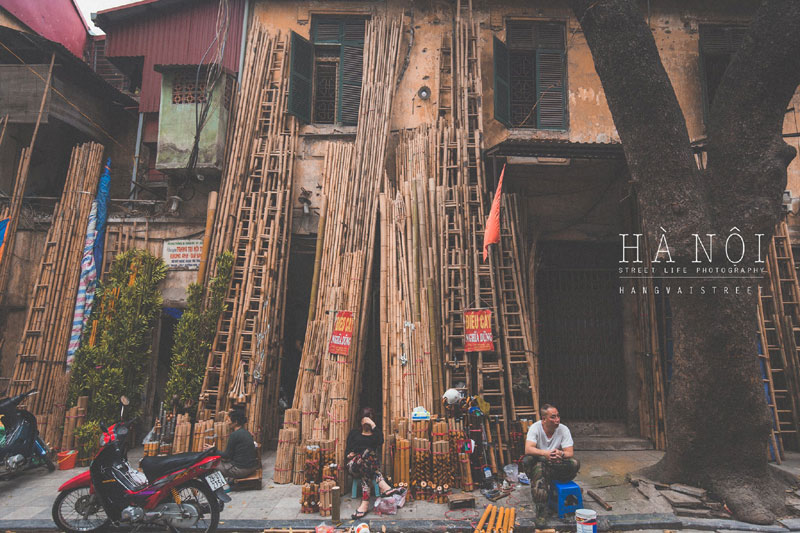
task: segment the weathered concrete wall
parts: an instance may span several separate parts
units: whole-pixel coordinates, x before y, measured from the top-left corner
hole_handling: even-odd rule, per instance
[[[578,22],[569,9],[559,3],[540,1],[521,3],[510,0],[475,2],[475,16],[480,24],[481,69],[484,82],[483,118],[486,148],[490,147],[508,138],[555,139],[586,143],[606,143],[619,141],[591,55]],[[565,21],[567,31],[567,72],[569,128],[565,131],[507,128],[494,119],[492,37],[505,38],[505,25],[508,18],[522,18]],[[391,129],[401,129],[435,121],[439,91],[439,57],[442,34],[452,30],[452,5],[409,0],[386,3],[308,1],[304,2],[262,1],[256,3],[254,15],[271,30],[284,32],[294,30],[304,37],[309,37],[311,15],[336,13],[404,15],[407,26],[413,28],[413,42],[408,54],[408,63],[395,95]],[[664,0],[650,3],[641,2],[642,14],[648,19],[678,100],[684,112],[690,139],[694,141],[705,137],[699,58],[699,25],[705,23],[744,24],[752,15],[755,7],[749,2],[727,2],[720,0],[698,3],[681,0]],[[341,138],[348,139],[354,128],[318,128],[306,126],[301,129],[303,143],[295,174],[296,185],[315,192],[319,181],[319,161],[324,151],[324,140]],[[800,197],[800,163],[794,162],[790,169],[789,188]],[[431,88],[432,98],[423,102],[416,94],[423,85]],[[407,30],[401,56],[404,60],[412,34]],[[303,233],[314,225],[308,220],[302,226]],[[794,128],[794,123],[787,118],[787,128]]]

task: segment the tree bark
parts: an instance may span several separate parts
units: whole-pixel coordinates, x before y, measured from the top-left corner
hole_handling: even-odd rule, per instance
[[[747,245],[741,265],[755,265],[760,253],[763,258],[781,207],[781,195],[786,185],[786,168],[795,153],[781,138],[784,112],[800,80],[800,2],[777,0],[763,1],[741,49],[732,61],[716,93],[709,122],[707,170],[699,171],[694,161],[685,120],[659,56],[653,35],[633,0],[570,0],[594,59],[616,127],[620,135],[645,226],[652,243],[657,244],[663,231],[667,235],[674,266],[685,266],[694,273],[695,235],[716,234],[711,267],[731,266],[724,249],[725,238],[734,230],[743,236]],[[664,459],[649,469],[648,474],[663,481],[703,486],[727,503],[738,519],[767,524],[783,509],[783,488],[769,471],[766,453],[770,424],[757,361],[756,330],[757,280],[719,279],[716,273],[704,278],[684,282],[684,295],[671,294],[674,346],[672,382],[667,401],[667,447]],[[759,251],[756,233],[764,234]],[[739,255],[736,245],[730,249],[734,258]]]

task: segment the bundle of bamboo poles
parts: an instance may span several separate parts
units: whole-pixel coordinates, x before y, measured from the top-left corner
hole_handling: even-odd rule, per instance
[[[433,483],[438,487],[446,485],[449,486],[452,484],[453,476],[453,466],[450,461],[449,441],[444,440],[433,442],[432,451],[432,470],[433,474],[432,479]]]
[[[305,455],[305,447],[298,444],[295,448],[294,454],[292,483],[295,485],[302,485],[305,481],[304,471]]]
[[[301,405],[301,415],[302,441],[306,442],[314,438],[313,433],[313,424],[319,413],[319,407],[320,397],[319,393],[310,392],[303,394]]]
[[[326,199],[321,215],[308,324],[293,405],[299,408],[303,394],[313,391],[317,375],[322,377],[320,412],[329,413],[330,424],[329,437],[337,441],[337,463],[343,464],[347,429],[356,412],[366,345],[376,230],[376,218],[379,189],[384,173],[392,100],[394,95],[402,28],[401,20],[390,21],[381,16],[372,18],[366,23],[360,109],[355,144],[329,143],[323,170],[323,193]],[[347,356],[331,356],[326,346],[332,330],[332,320],[338,310],[351,311],[355,320],[351,344]],[[333,394],[332,384],[342,385],[337,395]]]
[[[436,220],[437,192],[433,178],[435,171],[433,136],[428,125],[400,132],[396,152],[395,182],[387,179],[380,197],[381,231],[381,252],[380,317],[383,364],[383,410],[395,416],[410,416],[412,409],[420,404],[437,411],[443,388],[440,324],[438,273],[440,269],[438,231]]]
[[[209,266],[206,277],[215,275],[215,260],[221,251],[233,250],[234,266],[228,294],[228,309],[223,313],[210,353],[200,399],[200,409],[228,410],[234,403],[246,405],[248,428],[257,439],[272,439],[278,431],[278,393],[282,357],[286,282],[292,219],[291,199],[294,161],[297,144],[297,121],[286,112],[288,89],[288,38],[271,34],[255,20],[249,31],[242,83],[236,102],[220,192],[214,233],[210,239]]]
[[[312,440],[322,440],[326,439],[328,431],[328,418],[324,416],[319,416],[314,419],[312,434]]]
[[[51,414],[59,421],[64,420],[66,397],[69,377],[65,370],[66,355],[80,275],[80,263],[83,251],[89,214],[96,192],[102,164],[103,146],[95,143],[87,143],[75,147],[72,152],[63,192],[54,212],[39,265],[20,343],[9,394],[15,395],[37,387],[41,393],[27,400],[27,408],[37,416]],[[58,424],[52,423],[46,428],[45,441],[56,445],[61,442]]]
[[[473,533],[513,533],[514,529],[516,509],[513,507],[508,508],[504,507],[500,507],[490,504],[486,508],[479,521]]]
[[[453,465],[453,474],[452,487],[461,487],[462,479],[461,468],[455,466],[459,464],[459,452],[462,443],[466,441],[466,437],[463,426],[463,421],[451,418],[447,420],[447,437],[449,445],[450,457],[451,465]]]
[[[301,513],[305,514],[319,512],[319,485],[313,482],[308,482],[302,485],[300,504],[301,504]]]
[[[305,447],[304,470],[304,478],[306,483],[318,483],[321,479],[320,450],[319,445],[310,445]]]
[[[65,450],[73,450],[76,446],[74,435],[75,430],[81,426],[84,422],[88,405],[88,396],[82,396],[78,398],[77,405],[71,408],[67,411],[64,423],[64,429],[62,437],[60,449]]]
[[[416,437],[412,439],[413,453],[413,461],[411,475],[411,484],[417,499],[424,499],[417,492],[426,492],[427,486],[431,484],[432,477],[431,472],[431,452],[430,441],[426,438],[418,438]]]
[[[320,450],[320,463],[323,467],[335,464],[335,460],[336,444],[335,440],[331,439],[323,439],[318,441]]]
[[[203,451],[207,445],[211,445],[215,444],[214,429],[214,423],[212,419],[198,421],[194,424],[194,428],[192,444],[192,452],[198,452]]]
[[[319,511],[321,516],[330,516],[332,507],[331,493],[332,489],[336,486],[336,482],[332,480],[326,480],[321,482],[319,489]]]
[[[293,428],[297,430],[296,434],[297,440],[298,445],[301,441],[301,413],[300,409],[287,409],[284,414],[283,429],[288,429]]]
[[[175,454],[188,452],[191,442],[191,431],[192,427],[188,415],[184,414],[182,415],[178,415],[176,419],[172,449],[172,453]]]
[[[293,475],[293,464],[295,456],[295,448],[297,444],[297,438],[298,428],[288,428],[279,430],[278,445],[273,479],[276,484],[282,484],[291,483]]]
[[[474,490],[473,478],[472,477],[470,460],[468,454],[464,452],[458,453],[459,459],[459,469],[461,481],[461,487],[463,491],[468,492]]]

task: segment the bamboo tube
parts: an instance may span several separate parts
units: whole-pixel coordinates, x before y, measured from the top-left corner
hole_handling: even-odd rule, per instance
[[[479,533],[483,531],[486,523],[494,508],[494,505],[490,504],[486,507],[473,533]]]
[[[295,457],[295,448],[297,444],[297,438],[298,428],[287,428],[279,431],[278,444],[273,480],[277,484],[282,484],[291,483],[293,476],[293,465]]]
[[[303,485],[305,481],[304,469],[305,457],[305,448],[299,445],[296,445],[293,464],[293,484],[298,485]]]
[[[515,521],[515,517],[516,509],[512,507],[510,511],[510,517],[508,521],[508,525],[506,529],[507,533],[513,533],[514,529]]]
[[[334,486],[331,490],[331,518],[332,522],[337,523],[340,521],[340,506],[341,490],[339,486]]]
[[[493,506],[492,510],[489,517],[485,530],[487,533],[493,531],[495,521],[497,516],[498,508]]]

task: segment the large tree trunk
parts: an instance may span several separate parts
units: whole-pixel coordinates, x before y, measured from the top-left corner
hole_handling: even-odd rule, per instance
[[[708,170],[698,171],[691,152],[684,118],[662,63],[651,32],[633,0],[570,0],[594,59],[623,146],[645,226],[652,243],[658,243],[662,232],[666,232],[675,266],[685,266],[694,273],[694,234],[716,234],[713,266],[732,266],[725,257],[724,240],[733,230],[743,235],[748,250],[740,266],[753,265],[759,252],[755,234],[762,234],[762,256],[780,214],[781,194],[786,185],[786,167],[795,153],[781,138],[784,111],[800,80],[800,2],[789,0],[764,0],[742,47],[729,66],[715,96],[708,129]],[[674,355],[672,381],[667,407],[668,444],[664,459],[649,470],[650,475],[668,482],[680,481],[703,486],[725,501],[739,519],[768,524],[783,507],[783,489],[768,470],[766,450],[770,424],[757,365],[756,329],[757,280],[709,278],[682,281],[684,295],[669,295],[673,311]]]

